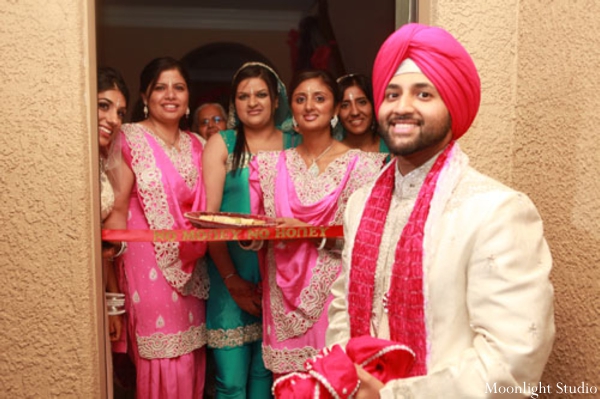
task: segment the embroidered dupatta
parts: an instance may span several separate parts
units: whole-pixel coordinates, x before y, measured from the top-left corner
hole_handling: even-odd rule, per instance
[[[131,168],[135,175],[138,195],[149,227],[153,230],[188,229],[192,227],[190,223],[184,216],[185,212],[205,209],[205,194],[202,182],[202,143],[193,135],[182,131],[180,137],[180,150],[183,161],[176,167],[156,138],[138,124],[127,124],[123,126],[124,139],[131,152],[123,154],[130,162]],[[197,259],[203,256],[206,251],[206,242],[154,242],[156,262],[168,283],[183,295],[193,295],[204,300],[208,295],[208,278],[203,274],[201,269],[195,267]]]
[[[304,174],[306,168],[298,154],[289,150],[279,153],[267,152],[258,154],[252,166],[258,173],[258,179],[264,200],[264,209],[267,216],[295,218],[314,226],[324,226],[340,224],[348,197],[359,187],[370,182],[378,172],[382,161],[376,162],[373,155],[367,164],[356,151],[343,156],[333,162],[317,181],[311,180],[311,185],[324,184],[315,191],[328,193],[319,198],[308,202],[305,197],[301,198],[300,189],[295,186],[295,173]],[[289,240],[275,244],[269,248],[267,263],[276,266],[267,268],[271,297],[271,314],[274,322],[277,327],[275,333],[279,341],[304,334],[322,315],[326,304],[330,296],[330,287],[338,275],[341,267],[339,255],[327,250],[317,250],[313,242],[305,240]],[[324,183],[323,177],[327,172],[334,176],[333,182]]]

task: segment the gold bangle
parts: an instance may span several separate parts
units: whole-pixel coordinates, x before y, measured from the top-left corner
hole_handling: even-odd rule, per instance
[[[125,241],[121,241],[120,247],[118,251],[113,257],[113,259],[118,257],[122,255],[126,252],[127,248],[127,244]]]
[[[317,248],[315,249],[320,250],[324,249],[327,242],[327,238],[325,237],[323,237],[320,243],[317,247]]]

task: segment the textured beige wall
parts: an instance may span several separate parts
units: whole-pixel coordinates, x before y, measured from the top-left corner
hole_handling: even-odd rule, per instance
[[[518,56],[519,80],[517,102],[517,126],[514,143],[515,183],[523,190],[532,193],[545,219],[548,237],[555,260],[553,277],[556,293],[557,341],[546,375],[548,383],[562,382],[579,386],[582,381],[600,388],[600,149],[599,141],[600,109],[600,2],[593,1],[523,1],[519,5],[519,49]],[[598,398],[599,394],[587,396]]]
[[[587,394],[566,395],[558,392],[557,383],[577,386],[600,387],[600,209],[600,146],[599,142],[600,110],[600,23],[600,2],[592,0],[582,1],[515,0],[497,2],[476,2],[465,0],[430,0],[430,14],[425,16],[432,24],[441,26],[456,34],[472,54],[482,77],[482,106],[474,127],[461,141],[475,166],[482,171],[528,194],[537,205],[545,223],[546,233],[554,258],[552,278],[554,284],[557,333],[554,349],[542,380],[554,388],[552,397],[593,398],[599,395]]]
[[[486,173],[510,185],[512,181],[513,166],[512,141],[516,125],[515,104],[517,85],[517,74],[516,59],[518,22],[516,16],[517,0],[511,0],[499,2],[483,2],[440,0],[431,0],[430,23],[446,28],[457,37],[471,54],[479,70],[482,84],[482,95],[480,111],[470,131],[459,143],[470,155],[472,164]]]
[[[93,143],[97,136],[91,125],[97,108],[90,105],[90,82],[96,79],[90,74],[88,50],[93,39],[93,19],[88,19],[94,1],[70,0],[0,0],[0,269],[0,397],[13,398],[90,398],[103,396],[102,353],[97,333],[101,324],[97,317],[95,293],[98,276],[93,262],[95,249],[91,243],[98,237],[93,223],[99,219],[92,193],[97,187],[97,178],[93,178]]]

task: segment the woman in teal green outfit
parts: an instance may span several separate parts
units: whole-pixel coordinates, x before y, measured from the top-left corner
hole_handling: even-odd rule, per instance
[[[209,245],[209,255],[208,268],[210,280],[210,290],[207,308],[208,347],[212,348],[216,369],[216,398],[271,398],[272,374],[264,366],[261,349],[262,335],[260,273],[257,253],[251,248],[244,248],[242,243],[234,242],[222,243],[216,242]],[[227,130],[211,136],[205,148],[203,159],[204,178],[207,195],[207,211],[250,213],[249,178],[248,165],[253,155],[260,151],[278,151],[292,147],[294,138],[291,132],[291,123],[285,87],[273,70],[264,64],[254,62],[245,64],[236,72],[233,79]]]
[[[367,152],[375,152],[390,153],[384,142],[377,133],[377,122],[375,118],[371,86],[370,81],[365,75],[359,74],[348,74],[337,79],[340,105],[339,117],[343,131],[338,139],[351,148],[360,149]]]

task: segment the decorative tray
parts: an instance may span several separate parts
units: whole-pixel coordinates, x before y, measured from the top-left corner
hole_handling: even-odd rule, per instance
[[[184,215],[196,228],[246,228],[269,227],[275,227],[276,225],[275,219],[264,216],[252,215],[238,213],[220,212],[188,212]]]

